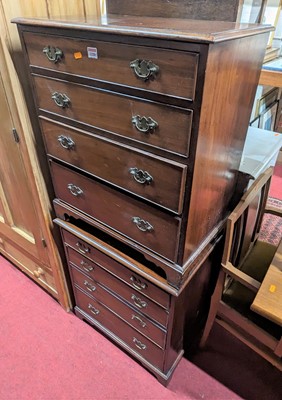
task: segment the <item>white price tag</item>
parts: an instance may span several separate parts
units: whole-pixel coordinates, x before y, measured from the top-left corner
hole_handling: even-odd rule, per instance
[[[91,47],[87,47],[87,50],[88,58],[98,59],[98,53],[97,48]]]

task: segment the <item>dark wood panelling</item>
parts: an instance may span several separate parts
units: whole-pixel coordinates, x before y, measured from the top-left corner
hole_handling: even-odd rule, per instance
[[[231,21],[236,21],[240,0],[172,0],[168,1],[164,0],[144,0],[140,1],[116,0],[106,0],[107,12],[115,14],[134,15],[156,17],[178,18],[182,18],[210,20]]]

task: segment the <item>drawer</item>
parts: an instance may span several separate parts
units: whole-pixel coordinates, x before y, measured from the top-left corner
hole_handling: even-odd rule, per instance
[[[68,245],[66,249],[67,249],[68,260],[74,265],[85,272],[95,280],[100,281],[104,281],[103,276],[108,275],[106,271],[113,275],[127,285],[141,293],[163,307],[169,310],[170,304],[170,295],[150,282],[111,258],[107,256],[98,250],[77,238],[73,235],[64,230],[63,234],[65,243]],[[89,250],[86,253],[88,258],[86,258],[81,254],[81,250],[85,252],[85,249]],[[73,251],[74,248],[79,251]],[[89,258],[94,261],[92,263]]]
[[[90,41],[35,34],[25,32],[24,36],[30,64],[60,72],[64,72],[120,85],[133,87],[145,91],[193,100],[195,96],[195,92],[198,64],[198,53],[171,50],[98,41]],[[62,58],[56,62],[51,61],[47,58],[54,58],[54,47],[63,53]]]
[[[88,275],[86,275],[70,265],[70,270],[72,278],[73,284],[86,293],[97,300],[120,316],[124,318],[125,316],[130,320],[132,313],[137,312],[141,317],[146,316],[166,328],[168,321],[168,312],[141,294],[137,292],[118,280],[118,279],[104,272],[104,274],[101,281],[94,280]],[[161,331],[155,326],[158,331],[159,331],[157,336],[159,340],[161,336]],[[122,312],[122,305],[128,310]],[[127,305],[120,300],[125,300]],[[106,287],[109,290],[105,290]]]
[[[176,259],[180,224],[179,218],[170,216],[163,212],[155,209],[139,201],[135,200],[96,181],[85,177],[52,161],[51,168],[55,193],[58,198],[64,201],[114,230],[167,258],[172,260]]]
[[[75,296],[77,307],[86,313],[92,320],[96,320],[98,322],[111,332],[117,336],[123,341],[132,349],[158,368],[162,370],[164,359],[164,351],[138,332],[117,316],[93,298],[89,297],[78,289],[75,288]]]
[[[180,214],[183,206],[183,197],[187,167],[181,164],[171,162],[165,159],[151,156],[147,153],[137,151],[133,148],[122,146],[117,143],[103,140],[84,133],[79,133],[73,130],[63,129],[57,128],[57,133],[53,138],[47,137],[47,151],[52,156],[91,174],[100,179],[149,201]],[[60,143],[64,146],[68,143],[72,144],[70,149],[62,147]]]
[[[102,289],[99,285],[90,281],[89,289],[93,285],[97,288],[93,296],[130,325],[149,339],[151,340],[159,346],[163,348],[165,347],[166,335],[166,330],[162,328],[154,323],[137,309],[130,306],[122,301],[116,296],[111,294],[106,290]],[[89,282],[88,278],[86,276],[81,283],[81,278],[79,285],[83,290],[87,292],[87,287],[85,290],[85,282]],[[76,278],[75,274],[77,274],[76,270],[70,266],[72,276],[76,283],[80,280]],[[89,266],[93,266],[94,269],[97,270],[97,266],[89,261]],[[83,286],[80,284],[83,283]]]
[[[193,110],[187,110],[176,107],[169,106],[117,94],[68,82],[35,76],[35,81],[39,108],[43,110],[57,114],[63,117],[100,130],[109,132],[117,137],[121,136],[131,139],[138,145],[138,142],[143,143],[188,157],[191,132]],[[59,95],[65,95],[69,101],[65,103],[64,107],[56,104],[61,104],[59,100]],[[57,93],[56,99],[51,97]]]

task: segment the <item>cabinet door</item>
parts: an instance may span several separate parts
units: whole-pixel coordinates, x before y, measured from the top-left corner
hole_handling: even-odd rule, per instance
[[[33,177],[28,177],[21,154],[20,143],[17,134],[14,130],[13,118],[9,107],[2,74],[0,70],[0,118],[1,122],[0,131],[0,224],[1,249],[3,253],[9,257],[27,271],[36,276],[40,264],[47,261],[47,256],[37,216],[29,183]]]

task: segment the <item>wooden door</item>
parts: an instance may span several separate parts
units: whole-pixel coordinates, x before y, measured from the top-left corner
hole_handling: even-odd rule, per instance
[[[0,252],[52,294],[65,308],[69,308],[69,303],[67,287],[58,252],[51,232],[52,224],[50,213],[50,208],[35,151],[35,141],[29,129],[25,115],[22,95],[11,60],[2,40],[0,40],[0,169]],[[22,115],[20,119],[18,110],[21,110]]]
[[[0,118],[1,122],[0,131],[0,240],[1,252],[13,261],[26,272],[39,279],[46,288],[52,291],[54,290],[54,283],[52,272],[48,266],[48,255],[46,249],[46,244],[41,231],[30,185],[32,177],[28,176],[22,156],[21,149],[21,136],[17,133],[7,98],[2,74],[0,70]]]

